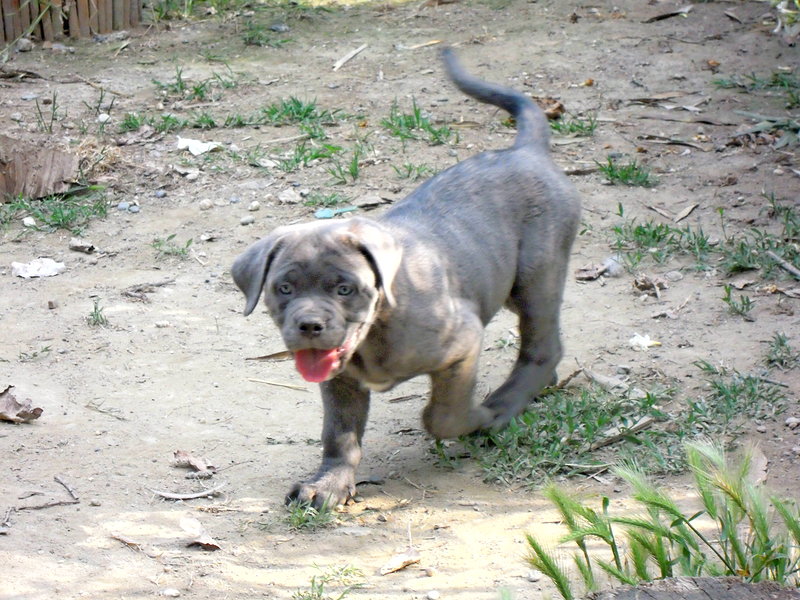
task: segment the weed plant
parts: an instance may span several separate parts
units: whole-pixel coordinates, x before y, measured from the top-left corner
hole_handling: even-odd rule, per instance
[[[403,141],[419,139],[424,136],[431,145],[439,145],[448,143],[457,139],[456,133],[446,125],[438,128],[431,123],[428,117],[424,116],[421,108],[417,105],[416,100],[412,98],[412,113],[402,113],[396,100],[391,107],[389,116],[381,121],[381,125],[393,136]]]
[[[157,238],[150,244],[156,251],[156,258],[159,259],[166,257],[175,257],[183,260],[188,258],[190,247],[194,241],[190,238],[182,245],[175,241],[176,234],[172,234],[164,238]]]
[[[800,514],[795,503],[768,496],[763,487],[754,484],[751,473],[752,453],[747,451],[738,464],[731,465],[722,447],[705,442],[686,444],[687,461],[694,477],[695,489],[702,503],[701,511],[685,513],[668,494],[649,480],[644,470],[634,462],[615,467],[613,471],[633,488],[633,498],[639,505],[639,514],[611,515],[609,497],[602,497],[600,511],[592,509],[555,485],[545,488],[545,496],[556,506],[568,531],[558,543],[576,545],[572,558],[586,592],[600,588],[599,575],[629,585],[676,576],[736,576],[747,582],[775,581],[783,585],[800,586]],[[530,548],[529,563],[551,579],[562,598],[571,600],[578,595],[559,555],[547,549],[532,535],[527,535]],[[597,541],[604,551],[589,550],[589,541]]]
[[[800,364],[800,352],[796,351],[792,348],[786,335],[782,333],[775,333],[769,347],[765,360],[766,365],[771,368],[774,367],[780,370],[789,370],[794,368]]]
[[[104,189],[97,186],[79,186],[69,193],[50,196],[35,200],[18,197],[5,204],[0,203],[0,225],[5,226],[9,225],[12,220],[21,216],[31,216],[46,229],[50,230],[65,229],[76,235],[81,235],[91,219],[106,217],[107,211],[107,202],[105,196]]]
[[[661,473],[680,472],[686,468],[686,458],[682,450],[684,442],[711,435],[728,442],[740,435],[748,420],[763,420],[772,418],[784,410],[787,402],[782,389],[762,378],[700,361],[694,365],[701,371],[707,385],[705,393],[678,403],[672,389],[658,388],[645,392],[637,390],[616,394],[595,387],[551,392],[500,431],[480,433],[462,437],[456,453],[462,450],[481,464],[486,480],[509,485],[513,483],[536,485],[549,477],[605,470],[617,460],[633,458],[644,468]],[[435,448],[441,464],[454,466],[458,461],[440,444]]]
[[[292,596],[292,600],[342,600],[348,596],[350,592],[362,586],[363,573],[359,570],[349,566],[343,567],[331,567],[319,575],[312,576],[308,590],[297,590]],[[338,588],[337,592],[330,592],[332,587]]]
[[[590,114],[585,118],[581,118],[573,115],[569,115],[565,118],[550,120],[549,123],[551,130],[561,135],[570,136],[574,136],[589,137],[593,135],[598,125],[595,114]]]
[[[100,305],[100,299],[96,297],[93,301],[93,308],[86,319],[89,326],[94,327],[106,327],[108,324],[108,320],[103,311],[104,309]]]
[[[331,526],[338,521],[337,514],[329,507],[327,503],[318,509],[307,503],[294,501],[287,505],[288,513],[286,519],[288,526],[294,530],[312,531]]]
[[[635,160],[631,160],[626,163],[620,163],[608,156],[606,163],[596,162],[598,167],[601,172],[612,185],[622,184],[628,186],[653,187],[658,184],[658,179],[652,175],[647,168],[639,164]]]

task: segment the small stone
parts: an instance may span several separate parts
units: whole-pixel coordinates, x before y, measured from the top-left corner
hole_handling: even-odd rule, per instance
[[[128,212],[133,213],[137,213],[140,211],[140,207],[137,205],[132,205],[128,208]]]
[[[106,113],[100,113],[97,117],[97,122],[103,124],[107,122],[110,118],[110,115]]]
[[[685,277],[680,271],[674,270],[668,272],[664,274],[664,278],[671,282],[681,281]]]
[[[799,425],[800,427],[800,418],[794,417],[790,417],[785,420],[785,425],[791,429],[796,429]]]
[[[174,588],[164,588],[158,591],[159,595],[167,597],[178,597],[181,595],[180,591]]]
[[[233,196],[229,198],[229,203],[232,204],[237,204],[242,201],[241,200],[240,198],[236,196]]]
[[[270,30],[274,32],[285,33],[290,31],[290,27],[284,23],[275,23],[270,26]]]
[[[98,507],[102,505],[99,499],[92,499],[89,501],[89,505],[94,507]]]
[[[161,198],[166,197],[167,193],[164,189],[159,189],[154,192],[154,196],[157,198]]]
[[[20,112],[15,112],[10,115],[10,119],[13,121],[18,122],[22,122],[23,120],[23,116]]]
[[[26,38],[20,38],[16,43],[15,47],[17,52],[29,52],[33,49],[34,45],[30,39]]]
[[[427,577],[433,577],[438,574],[437,573],[436,569],[432,567],[428,567],[424,569],[424,572]]]
[[[199,172],[189,172],[185,177],[187,181],[194,181],[198,179],[199,177]]]
[[[792,448],[792,452],[796,455],[800,455],[800,446],[793,446]]]
[[[437,600],[441,597],[441,593],[437,590],[430,590],[426,595],[426,599],[429,600]]]
[[[532,582],[536,582],[540,581],[542,577],[542,573],[540,571],[532,569],[528,571],[527,576],[528,581]]]
[[[762,425],[759,425],[755,428],[757,432],[762,433],[766,433],[767,429],[766,426]]]
[[[251,215],[247,215],[240,220],[240,224],[243,226],[251,225],[255,222],[255,218]]]
[[[621,364],[616,367],[616,373],[622,375],[626,375],[630,373],[631,371],[631,365]]]
[[[280,203],[287,204],[296,204],[300,203],[302,199],[296,190],[288,188],[278,194],[278,199]]]
[[[121,210],[126,211],[130,208],[131,204],[129,202],[125,201],[120,201],[117,206],[118,210]]]
[[[252,212],[257,211],[259,210],[261,206],[260,203],[256,199],[249,204],[248,209],[248,210]]]
[[[35,227],[36,226],[36,222],[34,218],[29,216],[22,218],[22,223],[24,227],[29,228]]]
[[[53,300],[49,300],[47,303],[47,306],[49,310],[53,310],[57,308],[58,307],[58,303],[57,302]]]
[[[212,207],[213,209],[213,203],[210,199],[205,199],[199,202],[199,209],[202,211],[206,211],[211,209]]]
[[[156,321],[155,324],[156,328],[167,328],[171,326],[169,321]]]

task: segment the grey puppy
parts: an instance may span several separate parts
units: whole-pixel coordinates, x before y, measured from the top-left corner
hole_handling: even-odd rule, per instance
[[[345,503],[355,492],[355,470],[360,461],[371,390],[384,391],[416,375],[427,374],[431,379],[433,393],[421,416],[426,430],[436,438],[451,438],[481,429],[502,427],[521,412],[553,378],[562,354],[559,329],[559,316],[569,255],[579,222],[580,202],[577,192],[549,156],[549,125],[539,106],[519,92],[479,80],[464,71],[449,48],[442,53],[449,77],[465,94],[507,110],[516,120],[518,135],[512,148],[481,153],[436,175],[376,220],[360,218],[279,227],[238,256],[232,268],[233,279],[246,296],[245,316],[254,310],[261,294],[303,378],[320,384],[324,406],[323,461],[315,476],[293,487],[286,498],[320,505]],[[519,315],[520,352],[509,378],[481,404],[472,399],[484,327],[503,305]]]

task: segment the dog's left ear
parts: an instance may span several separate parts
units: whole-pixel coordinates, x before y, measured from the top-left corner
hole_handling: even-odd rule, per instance
[[[376,286],[383,290],[385,299],[390,306],[395,306],[395,299],[392,290],[393,282],[401,264],[402,254],[402,248],[395,236],[387,229],[378,223],[370,220],[355,217],[348,220],[346,241],[364,256],[373,270],[376,280]]]
[[[231,269],[231,274],[236,284],[246,296],[245,316],[250,315],[257,305],[266,279],[270,264],[277,251],[280,247],[280,243],[283,237],[283,228],[278,228],[270,235],[252,244],[240,255],[236,258]]]

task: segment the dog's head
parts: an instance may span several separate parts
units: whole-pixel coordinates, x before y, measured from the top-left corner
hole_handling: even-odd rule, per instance
[[[399,267],[402,253],[400,245],[388,230],[376,222],[361,218],[354,218],[342,221],[310,223],[277,228],[268,236],[253,244],[235,260],[231,271],[234,281],[246,296],[245,316],[255,309],[263,290],[266,304],[272,317],[278,326],[288,350],[294,354],[297,369],[306,380],[316,382],[325,381],[339,374],[366,336],[381,302],[393,306],[392,284]]]

